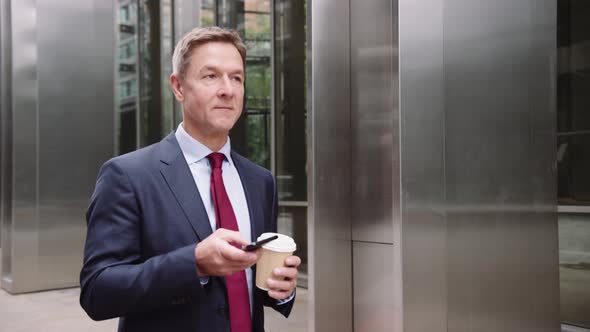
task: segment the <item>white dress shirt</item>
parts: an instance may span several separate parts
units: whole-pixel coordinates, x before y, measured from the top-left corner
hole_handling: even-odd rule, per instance
[[[176,130],[175,135],[187,163],[189,167],[205,208],[213,232],[217,229],[215,212],[210,189],[211,168],[207,156],[213,151],[189,135],[184,129],[182,122]],[[225,188],[235,214],[240,234],[247,242],[252,242],[250,218],[246,199],[241,180],[230,155],[231,150],[229,136],[226,143],[218,152],[224,154],[226,158],[222,164],[222,176]],[[252,268],[245,269],[251,308],[253,304],[252,279]],[[201,282],[207,284],[208,279]]]
[[[185,159],[189,167],[205,208],[213,232],[217,229],[215,212],[210,189],[211,168],[207,156],[214,151],[198,141],[188,134],[181,123],[176,130],[175,135]],[[222,176],[224,185],[236,217],[240,234],[247,242],[252,242],[250,217],[244,190],[240,177],[231,157],[231,149],[230,140],[228,136],[226,144],[217,152],[224,154],[226,158],[222,163]],[[253,277],[252,269],[248,267],[245,271],[249,295],[251,312],[253,307]],[[279,305],[289,302],[294,298],[295,292],[289,297],[282,300],[276,300]],[[201,279],[201,284],[206,285],[209,281],[208,277]]]

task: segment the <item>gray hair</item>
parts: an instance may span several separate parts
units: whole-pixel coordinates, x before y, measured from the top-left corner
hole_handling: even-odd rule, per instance
[[[195,28],[182,37],[177,44],[172,57],[173,73],[183,79],[184,79],[187,69],[190,63],[191,55],[194,48],[209,42],[223,42],[231,44],[236,47],[241,56],[243,64],[245,65],[246,51],[246,47],[238,33],[234,30],[229,30],[214,26],[211,27]]]

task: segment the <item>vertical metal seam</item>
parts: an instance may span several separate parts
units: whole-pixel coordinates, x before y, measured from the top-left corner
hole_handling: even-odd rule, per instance
[[[402,128],[402,118],[401,69],[401,60],[402,56],[401,47],[401,11],[400,6],[402,0],[391,0],[397,2],[397,15],[393,16],[393,4],[390,8],[391,12],[391,17],[397,17],[397,74],[397,87],[392,83],[392,88],[397,88],[397,92],[398,122],[397,126],[398,132],[398,149],[397,154],[399,167],[397,176],[399,184],[398,189],[398,202],[393,202],[399,204],[397,227],[397,249],[396,246],[396,226],[394,222],[394,231],[393,252],[394,260],[394,279],[397,272],[398,278],[393,281],[398,283],[394,286],[399,294],[394,295],[394,306],[397,304],[399,311],[398,323],[394,325],[394,332],[403,332],[404,328],[403,284],[403,238],[402,234],[403,224],[403,188],[402,175],[403,171],[402,154],[402,139],[403,135]],[[393,30],[393,22],[391,27]]]
[[[352,40],[352,15],[351,13],[353,0],[349,0],[348,3],[348,80],[349,78],[348,85],[349,90],[348,93],[348,114],[349,120],[348,127],[348,138],[352,136],[353,127],[352,122],[353,122],[352,87]],[[353,204],[352,200],[348,206],[349,211],[348,215],[349,239],[350,246],[349,250],[350,254],[350,282],[351,280],[350,289],[350,297],[351,301],[350,306],[351,323],[350,332],[354,331],[354,324],[355,314],[354,305],[355,301],[354,296],[354,274],[353,229],[352,225],[353,221]],[[349,138],[348,147],[349,148],[348,163],[349,179],[354,177],[352,164],[353,145]],[[349,180],[349,200],[352,198],[353,186],[353,181]]]
[[[307,150],[307,167],[308,171],[307,184],[308,205],[307,216],[307,226],[308,232],[307,236],[308,248],[308,263],[308,285],[309,289],[308,296],[308,328],[310,332],[315,332],[315,290],[316,286],[315,277],[315,252],[316,248],[314,240],[315,238],[315,222],[314,218],[315,210],[315,194],[314,179],[315,175],[314,150],[315,143],[314,138],[315,134],[314,119],[315,111],[314,106],[314,89],[312,88],[314,84],[313,57],[313,38],[312,34],[313,22],[313,18],[312,1],[308,0],[306,4],[306,23],[307,27],[306,32],[307,39],[306,52],[307,85],[307,101],[308,115],[307,119],[308,127],[306,139],[308,143]]]
[[[276,37],[275,30],[275,14],[276,0],[270,0],[270,25],[271,41],[270,48],[271,52],[270,56],[271,68],[271,98],[270,123],[271,127],[270,140],[270,163],[271,173],[276,176],[276,122],[276,104],[275,100],[276,96],[275,80],[276,76],[276,68],[275,63],[276,59],[275,54],[275,45],[276,47],[275,38]]]
[[[448,298],[448,264],[449,260],[448,239],[448,222],[446,210],[447,205],[447,201],[446,154],[446,123],[447,118],[446,95],[444,94],[446,81],[445,76],[446,73],[445,66],[445,1],[441,0],[441,59],[442,67],[441,72],[442,78],[441,76],[442,106],[441,104],[442,110],[442,194],[441,201],[439,205],[442,210],[441,212],[444,229],[443,247],[444,251],[443,255],[445,260],[444,265],[444,300],[444,305],[445,311],[444,315],[445,319],[446,331],[449,331]]]
[[[5,193],[6,181],[5,176],[6,158],[4,157],[6,153],[4,147],[6,144],[6,136],[4,128],[7,127],[5,114],[6,112],[4,97],[6,88],[7,81],[5,78],[6,74],[5,67],[7,48],[5,46],[6,41],[5,38],[5,33],[6,27],[4,15],[5,15],[4,6],[4,1],[0,0],[0,79],[0,247],[2,249],[4,216],[6,207],[6,200]],[[2,256],[0,256],[0,270],[2,270]],[[0,281],[2,276],[0,274]]]
[[[172,51],[174,50],[176,43],[175,37],[176,35],[176,23],[175,6],[176,0],[170,0],[170,17],[171,39],[172,39],[171,43]],[[177,120],[176,114],[177,112],[176,99],[173,93],[172,95],[171,106],[172,115],[171,113],[171,131],[174,131],[176,126]]]
[[[119,15],[118,4],[114,4],[112,8],[112,12],[114,20],[115,30],[115,35],[113,39],[113,65],[112,69],[113,77],[113,84],[112,88],[113,94],[113,127],[114,129],[112,134],[113,136],[113,149],[114,155],[119,155],[119,143],[118,141],[119,123],[118,119],[119,115],[118,108],[119,104],[118,89],[118,84],[116,84],[118,80],[118,70],[117,66],[118,50],[118,39],[120,35],[118,15]]]
[[[137,13],[136,14],[135,45],[136,44],[137,51],[135,65],[136,63],[136,69],[135,73],[136,79],[136,110],[135,114],[136,130],[135,132],[136,136],[136,140],[135,149],[139,149],[142,145],[141,134],[142,128],[141,124],[142,112],[142,104],[141,106],[142,94],[141,96],[143,90],[142,85],[143,80],[140,73],[141,71],[141,67],[142,55],[144,51],[142,48],[141,37],[143,30],[141,23],[141,18],[143,14],[141,7],[141,0],[135,0]]]
[[[40,229],[39,206],[39,187],[40,189],[39,180],[40,170],[39,172],[40,147],[39,149],[40,141],[40,135],[39,131],[40,127],[39,104],[39,51],[38,28],[38,5],[37,0],[33,0],[34,18],[33,24],[35,52],[34,74],[35,80],[35,119],[35,138],[36,142],[35,147],[35,210],[36,238],[36,250],[37,252],[36,263],[34,267],[35,271],[38,272],[38,261],[41,253],[40,252],[39,244],[40,234],[39,227]],[[36,281],[37,288],[40,285],[39,280]],[[36,280],[38,275],[38,273],[34,273]]]

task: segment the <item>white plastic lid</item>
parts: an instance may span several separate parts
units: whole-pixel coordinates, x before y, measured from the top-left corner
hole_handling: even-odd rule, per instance
[[[269,250],[277,252],[294,252],[296,249],[296,245],[294,240],[290,237],[282,234],[276,233],[263,233],[258,237],[257,241],[259,241],[278,234],[278,238],[269,242],[263,245],[263,248]]]

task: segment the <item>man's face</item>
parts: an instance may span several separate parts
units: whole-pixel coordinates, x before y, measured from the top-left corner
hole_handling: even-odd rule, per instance
[[[195,48],[192,52],[190,64],[187,69],[184,79],[177,84],[178,89],[174,92],[177,99],[183,104],[183,120],[185,128],[204,139],[227,136],[230,130],[239,118],[242,110],[244,90],[244,71],[242,59],[236,47],[231,44],[222,42],[210,42]]]

